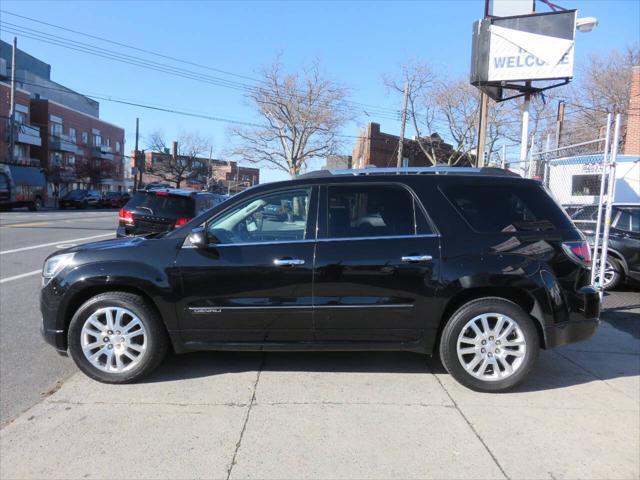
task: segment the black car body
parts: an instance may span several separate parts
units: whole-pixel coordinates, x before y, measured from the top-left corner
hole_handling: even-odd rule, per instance
[[[166,232],[185,224],[198,215],[219,203],[218,196],[207,192],[196,192],[191,190],[164,188],[153,188],[135,192],[134,194],[119,212],[119,224],[117,230],[117,236],[143,235]]]
[[[182,228],[155,236],[104,241],[75,247],[51,257],[45,265],[45,283],[41,297],[44,336],[61,352],[69,350],[81,369],[93,377],[106,382],[130,381],[156,359],[121,374],[102,355],[102,341],[124,346],[127,339],[102,320],[95,320],[113,305],[133,311],[144,322],[154,352],[166,334],[175,352],[206,350],[407,350],[430,355],[439,349],[446,367],[459,381],[474,389],[494,391],[512,387],[520,378],[479,380],[463,373],[450,350],[456,341],[465,361],[482,354],[481,376],[501,376],[517,365],[522,377],[534,362],[538,348],[550,348],[591,337],[598,325],[600,295],[588,285],[588,246],[568,217],[537,182],[497,173],[490,169],[419,169],[417,174],[385,174],[384,168],[377,174],[321,174],[253,187],[191,220]],[[488,331],[500,332],[504,322],[517,317],[518,330],[512,326],[501,354],[515,356],[513,349],[526,348],[520,359],[507,366],[485,366],[506,332],[489,336]],[[286,204],[293,210],[286,220],[263,215],[266,206]],[[84,333],[82,346],[75,337],[94,320],[101,333]],[[479,321],[483,338],[465,339]],[[84,360],[83,347],[87,349],[98,370]],[[468,328],[458,331],[473,313]],[[475,346],[462,348],[465,341],[473,341]]]
[[[612,289],[621,283],[626,281],[636,285],[640,280],[640,204],[612,204],[611,221],[607,250],[607,256],[604,286],[605,289]],[[585,235],[593,249],[597,223],[598,205],[586,205],[574,209],[570,215],[575,224]]]
[[[97,190],[81,189],[76,189],[70,191],[60,198],[58,204],[61,209],[72,208],[85,209],[91,207],[99,208],[101,201],[101,195]]]

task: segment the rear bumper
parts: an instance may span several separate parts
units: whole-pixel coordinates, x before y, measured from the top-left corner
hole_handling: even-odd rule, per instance
[[[545,338],[546,348],[552,348],[589,339],[596,331],[600,323],[599,317],[600,311],[600,295],[593,287],[588,286],[568,295],[568,303],[569,311],[568,320],[551,325],[545,326]]]

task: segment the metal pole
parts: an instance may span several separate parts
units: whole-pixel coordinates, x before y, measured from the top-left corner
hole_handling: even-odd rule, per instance
[[[506,156],[507,148],[506,144],[503,144],[502,147],[502,152],[501,167],[502,169],[506,169],[507,164],[506,160]]]
[[[139,134],[139,118],[136,118],[135,142],[134,151],[134,191],[138,190],[139,184],[138,178],[140,167],[140,162],[138,150]]]
[[[14,159],[15,138],[15,114],[16,92],[16,60],[17,42],[17,38],[14,37],[12,50],[11,81],[10,108],[10,118],[9,125],[10,123],[9,142],[9,163],[13,163]]]
[[[528,160],[528,169],[527,178],[532,178],[533,176],[533,160],[535,144],[535,135],[532,135],[531,140],[531,147],[529,151]]]
[[[486,143],[486,133],[488,117],[489,98],[488,95],[483,92],[481,93],[478,132],[478,144],[476,154],[476,166],[480,167],[484,166],[484,159]]]
[[[529,127],[529,117],[530,95],[526,93],[525,98],[522,115],[521,143],[520,156],[520,162],[526,162],[527,158],[528,147]]]
[[[556,148],[560,148],[561,137],[564,118],[565,108],[565,101],[559,101],[558,106],[557,116],[556,129]]]
[[[610,166],[608,170],[608,182],[607,201],[604,222],[604,227],[600,265],[599,285],[601,296],[603,289],[605,268],[608,250],[608,243],[610,228],[611,218],[612,202],[614,202],[616,181],[615,177],[616,171],[616,162],[618,150],[620,131],[621,115],[617,113],[615,123],[613,141],[611,149],[611,157]]]
[[[405,131],[406,119],[407,108],[408,94],[409,85],[408,81],[406,81],[404,87],[402,111],[401,124],[398,149],[397,164],[398,168],[402,167],[403,153],[403,147]]]
[[[590,283],[595,286],[596,272],[598,265],[599,254],[602,216],[603,210],[603,201],[605,194],[606,183],[608,164],[608,157],[610,145],[610,135],[612,115],[609,113],[607,116],[605,147],[602,162],[602,167],[600,193],[598,203],[598,207],[596,229],[594,243]]]
[[[207,191],[211,190],[213,172],[212,163],[212,147],[210,147],[210,151],[208,163],[208,171],[207,184],[206,182],[207,187]]]

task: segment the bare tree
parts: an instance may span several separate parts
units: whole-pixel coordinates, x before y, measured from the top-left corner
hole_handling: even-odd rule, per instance
[[[172,152],[172,144],[168,142],[161,131],[155,131],[150,135],[147,143],[150,150],[163,154],[158,157],[158,161],[147,167],[146,172],[156,176],[167,182],[175,184],[178,189],[184,181],[190,178],[207,179],[209,166],[201,158],[209,153],[211,146],[211,140],[196,133],[181,133],[177,140],[177,156],[173,159]]]
[[[118,173],[118,169],[114,161],[99,159],[84,159],[77,162],[76,167],[76,173],[77,177],[84,179],[91,187],[96,188],[101,184],[103,180],[110,179],[114,177]]]
[[[322,76],[317,62],[297,73],[285,73],[279,59],[262,71],[262,81],[259,87],[251,90],[246,96],[248,103],[256,112],[265,125],[247,129],[235,128],[230,131],[236,142],[236,146],[232,149],[231,154],[252,163],[261,163],[273,168],[283,170],[293,177],[299,174],[311,159],[322,158],[335,153],[340,143],[337,136],[339,129],[351,118],[346,103],[346,90],[331,80]]]

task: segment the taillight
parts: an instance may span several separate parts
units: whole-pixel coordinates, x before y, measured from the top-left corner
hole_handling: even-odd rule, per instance
[[[563,249],[569,258],[576,263],[582,266],[589,267],[591,266],[591,251],[588,242],[583,240],[584,241],[564,242],[562,244]]]
[[[183,225],[187,223],[191,220],[191,218],[185,217],[181,217],[177,219],[175,223],[175,227],[178,227]]]
[[[134,222],[134,218],[133,213],[129,211],[124,209],[120,209],[118,213],[119,217],[119,221],[129,224],[135,223]]]

